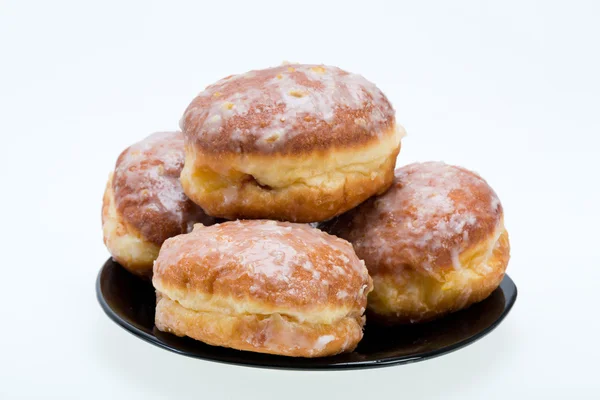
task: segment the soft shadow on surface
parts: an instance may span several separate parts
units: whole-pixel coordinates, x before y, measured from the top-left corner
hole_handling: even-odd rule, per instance
[[[419,363],[366,370],[344,371],[282,371],[233,366],[184,357],[150,345],[126,332],[103,316],[98,317],[98,329],[93,331],[93,346],[96,360],[120,381],[125,380],[146,398],[164,398],[176,396],[184,398],[194,398],[213,394],[220,398],[234,398],[238,397],[267,399],[271,398],[302,399],[343,394],[345,398],[364,398],[368,396],[410,396],[404,398],[440,398],[459,393],[478,382],[487,380],[501,370],[509,368],[515,358],[516,347],[510,317],[499,328],[473,345],[444,356]]]

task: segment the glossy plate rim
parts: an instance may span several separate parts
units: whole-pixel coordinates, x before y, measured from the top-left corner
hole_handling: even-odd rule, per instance
[[[140,329],[124,319],[114,310],[110,306],[104,296],[102,289],[102,275],[109,264],[114,262],[110,257],[98,273],[95,284],[96,296],[101,308],[110,319],[123,329],[146,342],[171,352],[188,357],[230,365],[268,369],[307,371],[318,371],[365,369],[407,364],[427,360],[450,353],[472,344],[487,335],[501,324],[510,312],[516,301],[518,293],[517,287],[512,279],[506,273],[499,287],[505,293],[509,292],[510,296],[506,298],[504,311],[489,325],[476,334],[452,344],[438,349],[402,356],[385,357],[375,360],[370,360],[324,363],[317,363],[307,366],[305,360],[313,360],[309,358],[303,358],[303,365],[298,365],[298,358],[292,357],[278,356],[277,363],[270,362],[259,362],[250,358],[240,362],[221,358],[210,357],[186,352],[163,342],[155,336]],[[243,359],[244,351],[240,351],[240,359]],[[315,358],[321,360],[325,358]]]

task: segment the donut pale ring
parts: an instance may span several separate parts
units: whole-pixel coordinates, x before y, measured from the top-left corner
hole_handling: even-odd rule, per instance
[[[395,163],[404,129],[395,123],[394,110],[385,96],[376,86],[359,75],[351,74],[336,67],[298,64],[282,66],[228,77],[208,87],[190,103],[180,123],[186,138],[186,160],[181,179],[185,193],[211,215],[227,218],[264,218],[303,222],[313,222],[325,220],[352,208],[373,195],[385,191],[392,181]]]
[[[184,195],[179,181],[179,177],[184,161],[183,136],[181,132],[165,132],[154,134],[126,149],[118,158],[114,172],[110,175],[103,198],[102,217],[104,242],[115,260],[132,272],[141,275],[150,275],[161,244],[169,237],[190,231],[196,221],[208,224],[213,222],[213,218],[208,216]]]
[[[374,290],[369,297],[369,314],[384,322],[393,323],[422,322],[453,312],[485,299],[501,283],[509,258],[509,241],[503,222],[503,209],[495,193],[481,177],[465,169],[440,163],[429,162],[412,164],[396,170],[394,185],[383,195],[369,200],[353,210],[322,225],[323,229],[350,241],[359,257],[364,260],[374,281]]]
[[[362,261],[357,257],[349,243],[306,225],[262,220],[224,222],[208,227],[197,225],[191,233],[168,239],[162,247],[154,266],[153,284],[157,291],[156,326],[159,330],[193,338],[209,344],[256,352],[303,357],[325,356],[353,350],[361,339],[367,295],[372,289],[372,282]]]

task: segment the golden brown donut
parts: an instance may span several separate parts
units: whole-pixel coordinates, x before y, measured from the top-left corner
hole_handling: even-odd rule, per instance
[[[404,129],[395,123],[394,110],[384,94],[373,84],[362,77],[331,66],[293,64],[228,77],[208,87],[193,100],[183,115],[181,126],[186,138],[186,160],[181,179],[185,193],[211,215],[227,218],[263,218],[304,222],[316,222],[330,218],[354,207],[374,194],[382,193],[391,183]]]
[[[369,316],[386,323],[407,323],[427,321],[461,309],[486,298],[501,283],[509,258],[509,241],[503,222],[503,210],[497,195],[480,176],[463,168],[436,162],[412,164],[396,170],[394,184],[385,194],[368,200],[355,209],[322,225],[322,229],[350,241],[359,257],[364,260],[374,283],[374,290],[369,296]]]
[[[317,357],[352,351],[361,339],[367,295],[372,288],[372,282],[362,261],[357,257],[349,243],[304,224],[260,220],[227,222],[207,227],[197,224],[191,233],[168,239],[162,247],[154,266],[153,283],[157,293],[155,324],[159,330],[193,338],[211,345],[263,353],[300,357]]]
[[[207,224],[213,223],[214,219],[206,215],[201,208],[188,199],[183,192],[179,179],[184,160],[184,147],[182,132],[158,132],[124,150],[118,158],[114,172],[110,175],[103,198],[102,218],[104,241],[113,258],[130,271],[139,275],[150,275],[161,245],[167,238],[190,231],[194,223],[201,222]]]

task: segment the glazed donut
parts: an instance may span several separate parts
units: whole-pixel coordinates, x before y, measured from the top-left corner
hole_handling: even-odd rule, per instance
[[[347,211],[373,195],[385,191],[392,182],[395,163],[404,129],[395,123],[394,110],[384,94],[373,84],[362,77],[331,66],[294,64],[256,71],[228,77],[208,87],[190,103],[180,122],[186,141],[186,160],[181,179],[185,193],[211,215],[229,219],[244,218],[263,218],[302,222],[318,222]]]
[[[158,329],[180,336],[187,336],[211,345],[249,351],[299,357],[312,357],[325,356],[353,350],[361,339],[367,295],[372,288],[372,282],[362,261],[358,259],[349,243],[304,224],[259,220],[244,220],[224,223],[207,227],[197,224],[191,233],[168,239],[162,247],[154,266],[153,283],[157,293],[155,324]]]
[[[496,194],[480,176],[466,169],[437,162],[412,164],[396,170],[394,184],[384,195],[370,199],[355,209],[320,226],[324,230],[350,241],[359,257],[364,260],[374,283],[374,291],[369,295],[368,316],[384,323],[410,323],[427,321],[464,308],[489,296],[502,281],[509,258],[509,240],[503,221],[503,209]]]
[[[184,140],[181,132],[158,132],[124,150],[119,156],[113,173],[111,173],[104,193],[102,211],[102,220],[104,241],[113,258],[129,271],[139,275],[150,275],[161,245],[167,238],[190,231],[195,223],[212,224],[215,218],[207,216],[202,209],[187,198],[183,192],[179,179],[184,160]]]

